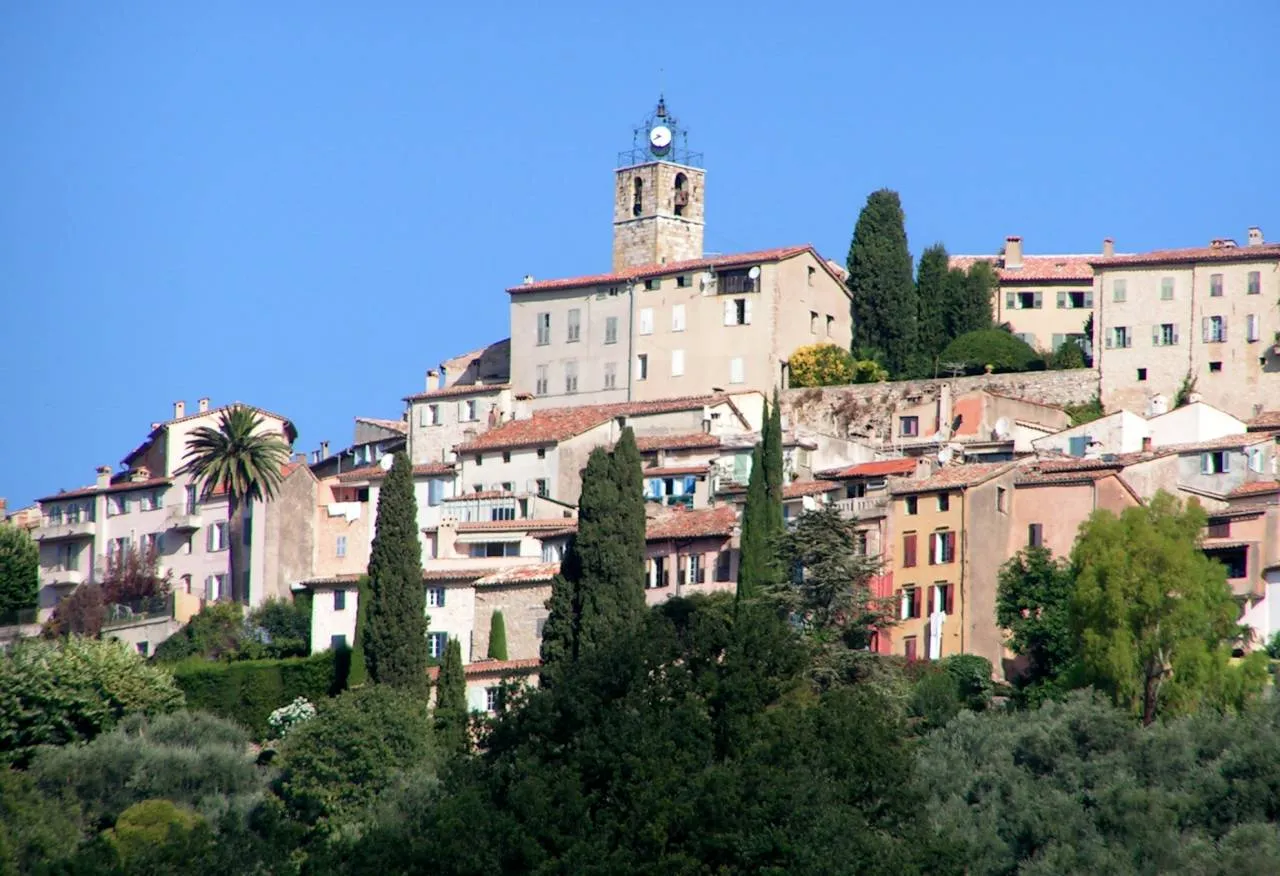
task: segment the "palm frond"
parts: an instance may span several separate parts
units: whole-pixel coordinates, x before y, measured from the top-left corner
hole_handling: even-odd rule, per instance
[[[192,431],[188,438],[184,463],[177,473],[193,475],[199,485],[203,498],[208,499],[216,490],[223,489],[238,502],[258,500],[263,501],[273,498],[282,480],[282,468],[289,460],[289,447],[277,434],[262,430],[264,418],[252,408],[238,405],[222,412],[218,428],[203,426]]]

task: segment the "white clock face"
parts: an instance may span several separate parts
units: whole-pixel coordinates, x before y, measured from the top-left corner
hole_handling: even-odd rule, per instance
[[[656,149],[664,149],[671,143],[672,135],[670,130],[664,126],[660,125],[653,128],[650,132],[649,138],[652,146]]]

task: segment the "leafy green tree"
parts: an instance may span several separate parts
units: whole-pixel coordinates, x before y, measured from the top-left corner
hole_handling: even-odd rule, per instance
[[[57,745],[89,740],[114,726],[122,718],[130,713],[157,714],[182,707],[184,698],[169,672],[146,663],[136,651],[120,642],[84,639],[74,636],[58,641],[22,639],[0,654],[0,760],[24,764],[37,745]]]
[[[934,372],[939,355],[953,336],[948,334],[947,316],[950,309],[950,298],[952,291],[949,281],[949,257],[944,244],[937,243],[925,249],[919,261],[916,277],[918,316],[918,354],[922,361],[920,373],[930,375]]]
[[[171,589],[172,571],[160,572],[159,557],[154,549],[142,548],[128,550],[107,558],[106,571],[101,584],[105,601],[110,604],[129,603],[166,596]]]
[[[883,352],[883,362],[893,376],[903,375],[917,353],[917,324],[918,310],[912,260],[908,247],[904,216],[899,196],[896,192],[884,188],[870,194],[857,220],[847,262],[849,274],[847,284],[852,296],[854,349],[875,349]]]
[[[152,798],[163,798],[201,813],[213,821],[229,809],[241,810],[254,804],[268,786],[265,773],[255,765],[246,731],[231,722],[206,714],[181,711],[157,716],[135,714],[125,717],[117,727],[86,744],[41,748],[30,767],[30,773],[47,794],[70,793],[77,802],[88,831],[95,832],[110,827],[129,808]]]
[[[208,500],[215,491],[225,491],[228,502],[228,538],[232,599],[246,603],[249,597],[244,580],[243,533],[244,519],[243,510],[246,505],[272,499],[282,482],[282,468],[289,460],[289,446],[281,436],[265,428],[265,418],[253,408],[235,404],[221,413],[217,428],[206,426],[197,427],[189,435],[183,464],[176,473],[192,475],[199,485],[204,499]]]
[[[829,341],[825,341],[800,347],[794,351],[788,360],[789,374],[789,386],[793,388],[847,385],[854,381],[854,358],[848,350]]]
[[[1049,368],[1057,370],[1064,370],[1086,368],[1086,357],[1083,349],[1074,339],[1068,339],[1047,357],[1046,361]]]
[[[437,678],[434,717],[437,738],[445,749],[456,751],[462,750],[467,746],[468,710],[465,675],[460,643],[456,638],[449,638]]]
[[[970,370],[981,370],[990,365],[995,372],[1014,372],[1030,370],[1034,363],[1041,363],[1041,357],[1033,348],[1012,334],[1001,329],[990,329],[969,333],[956,338],[943,351],[940,358],[944,362],[964,363]]]
[[[1055,559],[1047,547],[1026,547],[1004,564],[998,576],[997,605],[997,622],[1009,635],[1008,643],[1011,650],[1025,660],[1025,665],[1010,678],[1025,697],[1034,702],[1063,688],[1076,654],[1077,640],[1071,626],[1069,606],[1075,582],[1071,567],[1066,561]]]
[[[175,663],[195,657],[213,660],[232,659],[239,652],[244,629],[244,615],[242,606],[236,603],[216,602],[205,604],[183,627],[156,648],[154,659],[161,663]]]
[[[27,531],[17,526],[0,522],[0,623],[6,614],[33,608],[37,606],[39,589],[38,572],[38,547]]]
[[[812,636],[822,643],[839,643],[846,648],[865,649],[873,633],[887,629],[894,621],[891,601],[874,599],[869,582],[881,567],[879,562],[859,549],[855,522],[845,519],[832,504],[799,515],[790,531],[780,539],[780,556],[784,567],[793,571],[785,580],[770,585],[768,590],[790,617]]]
[[[993,325],[993,298],[998,287],[998,277],[992,264],[985,260],[978,260],[971,265],[967,271],[957,271],[950,275],[961,274],[951,282],[951,299],[947,314],[948,335],[952,338],[958,338],[971,332],[989,330]]]
[[[114,827],[106,833],[105,837],[126,872],[143,872],[154,870],[157,865],[187,863],[212,841],[203,819],[197,814],[164,799],[153,799],[137,803],[121,814]]]
[[[308,656],[311,652],[311,605],[309,599],[295,597],[295,599],[269,599],[248,614],[246,622],[250,634],[265,650],[264,656],[280,658],[294,656]]]
[[[78,817],[75,801],[64,796],[42,793],[31,774],[0,768],[0,873],[6,876],[42,872],[42,866],[50,871],[74,852],[79,833]]]
[[[1193,395],[1197,393],[1197,387],[1198,377],[1188,370],[1175,395],[1173,406],[1176,409],[1190,404],[1192,399]]]
[[[1118,516],[1104,510],[1095,511],[1083,525],[1071,556],[1075,585],[1070,605],[1072,633],[1079,639],[1081,680],[1109,694],[1118,705],[1140,715],[1144,724],[1151,724],[1160,713],[1187,713],[1203,705],[1225,709],[1242,707],[1265,683],[1265,655],[1260,653],[1240,666],[1230,664],[1231,648],[1245,633],[1238,623],[1239,608],[1228,585],[1224,568],[1201,551],[1200,542],[1206,515],[1194,499],[1184,507],[1176,498],[1161,490],[1146,506],[1127,509]]]
[[[106,603],[101,585],[94,583],[83,583],[75,588],[71,594],[60,601],[42,630],[42,635],[51,638],[71,635],[94,639],[100,636],[107,614]]]
[[[490,659],[504,661],[508,659],[507,641],[504,616],[502,611],[496,610],[491,614],[490,629],[487,655]]]
[[[592,450],[582,474],[577,533],[569,547],[547,603],[550,614],[544,629],[541,657],[547,667],[575,659],[637,625],[647,611],[644,595],[645,521],[640,457],[631,428],[627,427],[612,452],[599,447]]]
[[[859,384],[883,382],[889,380],[889,373],[875,359],[861,359],[853,361],[853,376],[852,383]]]
[[[1071,405],[1065,405],[1064,410],[1071,419],[1071,425],[1075,426],[1094,421],[1106,415],[1105,411],[1098,396],[1096,395],[1086,403]]]
[[[436,757],[432,719],[425,699],[417,692],[379,684],[348,692],[320,704],[317,716],[294,729],[283,743],[279,792],[292,819],[326,834],[348,823],[359,823],[365,820],[368,807],[392,786],[417,770],[432,770]]]
[[[357,584],[357,602],[356,623],[348,673],[348,688],[355,688],[367,683],[369,677],[365,655],[366,621],[370,590],[369,577],[361,576]]]
[[[417,509],[412,477],[412,466],[407,455],[402,451],[396,454],[380,492],[376,516],[376,533],[372,543],[368,577],[368,601],[364,621],[364,653],[369,675],[375,683],[425,690],[429,657],[426,608],[420,544],[417,528]]]

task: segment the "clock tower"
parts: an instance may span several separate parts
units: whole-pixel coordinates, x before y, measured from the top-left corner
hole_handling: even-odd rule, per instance
[[[660,97],[656,110],[634,131],[632,149],[619,153],[615,180],[613,253],[612,266],[614,272],[641,265],[660,264],[703,258],[705,171],[701,168],[702,154],[688,151],[685,133]]]

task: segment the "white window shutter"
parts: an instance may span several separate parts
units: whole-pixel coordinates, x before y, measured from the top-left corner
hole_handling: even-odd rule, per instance
[[[1060,309],[1067,309],[1068,305],[1067,293],[1064,291],[1058,291],[1057,296],[1057,307]]]
[[[1034,293],[1034,302],[1033,306],[1036,310],[1042,308],[1043,296],[1042,292],[1038,291]]]
[[[1092,290],[1088,292],[1084,293],[1084,306],[1087,308],[1093,308],[1093,295]]]
[[[677,304],[673,306],[672,315],[672,331],[683,331],[685,327],[685,306],[682,304]]]
[[[1219,339],[1224,342],[1227,340],[1227,316],[1221,316],[1219,322]]]
[[[1006,292],[1006,309],[1017,309],[1017,300],[1014,292]]]
[[[724,325],[729,326],[735,323],[736,310],[734,302],[731,298],[724,301]]]
[[[1153,340],[1153,346],[1161,346],[1161,326],[1157,324],[1152,327],[1153,334],[1152,336]]]
[[[1201,474],[1209,474],[1211,471],[1211,455],[1208,453],[1202,453],[1201,458]]]
[[[748,297],[744,302],[744,324],[751,324],[752,320],[752,300]]]
[[[672,376],[682,376],[684,373],[684,349],[672,350],[671,370]]]
[[[1178,329],[1177,324],[1174,324],[1172,334],[1172,343],[1176,345],[1179,341]]]

